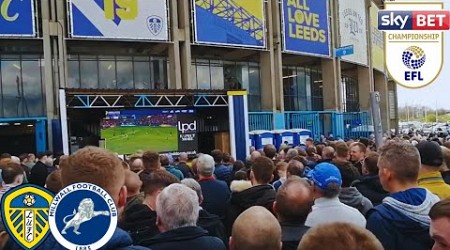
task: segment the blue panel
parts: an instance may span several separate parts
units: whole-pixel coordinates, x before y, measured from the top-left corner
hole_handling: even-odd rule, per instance
[[[335,52],[335,56],[338,57],[347,56],[345,55],[350,55],[354,54],[354,46],[352,45],[347,45],[347,46],[336,48]]]
[[[333,133],[334,138],[344,138],[344,131],[345,133],[344,124],[344,118],[342,113],[333,113],[332,117],[333,129],[332,133]]]
[[[245,132],[244,109],[244,100],[243,96],[233,96],[234,111],[234,115],[235,135],[236,159],[244,161],[246,157],[246,145],[247,139],[245,135],[246,130]]]
[[[284,113],[276,113],[274,114],[275,126],[274,125],[275,129],[276,130],[281,129],[285,129],[285,122]]]
[[[72,3],[72,8],[73,22],[77,24],[73,26],[73,34],[79,36],[96,36],[100,37],[104,35],[93,25],[91,21],[87,19],[83,13],[73,4]]]
[[[53,152],[56,153],[62,153],[63,151],[62,131],[61,127],[61,123],[59,119],[53,119],[52,122],[52,126],[53,144]]]
[[[0,36],[35,36],[34,21],[34,9],[33,11],[34,4],[34,0],[19,0],[21,1],[13,0],[0,0]]]
[[[36,151],[39,152],[45,152],[47,149],[47,142],[46,125],[46,121],[44,120],[37,120],[35,125],[36,145]]]

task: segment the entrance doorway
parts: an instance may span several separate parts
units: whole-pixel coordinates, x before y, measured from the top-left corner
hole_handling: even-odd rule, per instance
[[[45,118],[41,119],[11,119],[0,119],[0,153],[9,153],[17,156],[23,153],[33,153],[44,152],[47,146],[46,143],[46,122]]]

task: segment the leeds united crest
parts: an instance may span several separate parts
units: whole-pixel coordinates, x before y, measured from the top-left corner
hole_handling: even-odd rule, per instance
[[[1,204],[1,214],[6,228],[9,234],[19,245],[25,249],[34,249],[42,243],[48,235],[49,231],[48,216],[50,204],[53,198],[53,194],[47,190],[41,187],[29,184],[25,184],[9,191],[2,197]]]

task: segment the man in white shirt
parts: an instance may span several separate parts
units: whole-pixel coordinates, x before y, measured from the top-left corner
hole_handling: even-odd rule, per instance
[[[307,178],[311,180],[313,184],[313,189],[315,200],[311,212],[308,216],[305,225],[310,227],[314,227],[320,224],[338,222],[346,222],[355,224],[362,227],[366,227],[366,218],[356,209],[341,203],[338,196],[341,190],[342,178],[339,169],[334,164],[328,163],[320,163],[312,170],[307,174]]]

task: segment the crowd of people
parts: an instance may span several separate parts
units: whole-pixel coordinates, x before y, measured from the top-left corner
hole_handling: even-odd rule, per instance
[[[94,147],[86,147],[68,156],[53,157],[51,152],[34,155],[26,154],[17,157],[6,154],[1,155],[0,164],[2,183],[0,196],[12,188],[28,182],[44,187],[56,193],[64,187],[77,182],[89,182],[104,188],[113,198],[120,213],[118,225],[113,237],[103,249],[175,249],[198,250],[209,249],[254,250],[326,249],[349,250],[364,249],[409,250],[450,249],[450,144],[432,140],[419,140],[408,138],[387,138],[382,147],[375,149],[373,142],[365,138],[359,140],[315,142],[309,138],[302,147],[283,146],[279,149],[272,145],[267,145],[258,150],[253,149],[245,161],[234,160],[231,156],[217,149],[207,154],[200,154],[191,159],[185,152],[176,157],[149,151],[139,152],[124,160],[106,150]],[[20,249],[8,235],[0,222],[0,249]],[[37,249],[65,249],[50,235]]]

